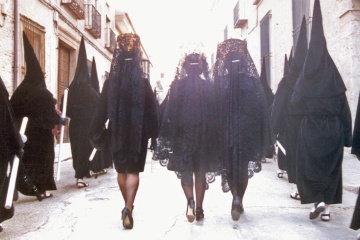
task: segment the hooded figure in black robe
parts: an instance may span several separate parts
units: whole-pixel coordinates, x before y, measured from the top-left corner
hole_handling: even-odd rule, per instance
[[[175,171],[179,178],[187,200],[187,211],[186,215],[189,222],[196,220],[201,220],[205,217],[202,206],[206,189],[208,188],[208,184],[214,181],[216,173],[221,170],[221,165],[218,157],[216,153],[217,147],[217,139],[216,135],[214,111],[213,85],[210,80],[208,66],[205,55],[202,52],[195,52],[188,53],[180,60],[178,70],[175,79],[172,83],[166,101],[165,109],[159,133],[158,146],[154,159],[161,161],[162,165],[166,165],[169,171]],[[194,201],[194,186],[195,188],[196,201]],[[195,184],[192,178],[195,176]]]
[[[279,85],[278,89],[275,95],[273,107],[270,119],[271,128],[280,143],[286,149],[286,164],[285,164],[289,183],[296,183],[296,155],[298,135],[300,124],[304,113],[300,107],[296,106],[296,102],[291,102],[291,100],[295,85],[302,69],[306,57],[307,49],[307,45],[306,24],[305,17],[303,17],[299,35],[293,58],[291,61],[289,72],[285,74]],[[297,199],[299,198],[297,191],[296,191],[290,195],[292,198]]]
[[[297,164],[297,177],[296,182],[300,195],[302,204],[315,203],[315,205],[310,212],[310,219],[316,218],[325,210],[321,217],[322,221],[329,221],[330,217],[328,204],[337,204],[342,202],[342,163],[344,146],[350,147],[352,142],[351,121],[351,114],[345,92],[346,90],[343,80],[336,66],[328,52],[322,22],[322,18],[319,0],[315,0],[310,44],[304,65],[294,90],[292,101],[304,115],[300,126],[296,158]]]
[[[57,190],[54,178],[54,161],[55,157],[54,146],[54,137],[52,133],[54,126],[61,123],[66,124],[57,113],[54,106],[53,96],[51,92],[47,90],[43,73],[40,66],[33,49],[24,32],[23,36],[26,67],[26,73],[25,78],[13,94],[11,98],[11,102],[19,127],[24,116],[28,117],[28,122],[25,134],[28,138],[24,148],[24,154],[22,160],[25,167],[25,171],[20,167],[17,178],[16,188],[24,195],[35,196],[37,195],[33,188],[29,188],[28,184],[22,180],[26,174],[32,181],[44,198],[52,196],[45,192],[49,190]]]
[[[111,66],[109,79],[105,81],[101,94],[99,103],[96,109],[89,133],[89,139],[95,148],[102,149],[109,146],[112,158],[114,162],[115,168],[118,174],[117,179],[125,204],[122,214],[123,225],[125,229],[132,229],[134,222],[132,215],[133,205],[139,184],[139,173],[144,171],[145,163],[147,154],[148,138],[156,138],[158,131],[158,116],[156,102],[149,80],[143,77],[143,72],[141,68],[141,46],[140,37],[136,34],[126,33],[118,36],[116,49],[115,49]],[[109,120],[108,129],[103,128],[108,119]]]
[[[112,166],[112,162],[109,149],[107,145],[107,148],[102,149],[97,151],[93,159],[90,163],[90,170],[92,171],[92,175],[95,175],[95,177],[99,174],[107,173],[106,167],[107,168],[108,168]],[[95,58],[93,57],[92,61],[91,74],[90,79],[93,87],[96,92],[100,95],[99,81],[98,78],[96,64]]]
[[[14,206],[12,205],[10,209],[4,208],[5,204],[8,190],[9,180],[10,176],[8,176],[8,167],[16,153],[20,159],[22,155],[21,151],[24,145],[24,144],[16,127],[15,119],[12,107],[9,101],[9,95],[7,90],[0,76],[0,78],[0,141],[0,223],[13,217],[14,213]],[[0,224],[0,233],[2,229]]]
[[[268,83],[267,79],[266,70],[265,57],[263,57],[262,63],[262,67],[260,76],[260,80],[262,84],[266,97],[268,105],[269,113],[270,116],[273,101],[274,97],[274,94],[271,89]],[[266,158],[273,158],[274,152],[274,146],[270,140],[269,142],[269,146],[265,157],[267,157],[261,161],[267,162],[266,161]],[[272,135],[270,129],[269,130],[269,139],[270,139]]]
[[[353,137],[351,152],[353,154],[357,157],[358,160],[360,160],[360,93],[359,96],[356,114],[354,126]],[[360,187],[359,190],[358,195],[353,215],[350,226],[352,229],[356,230],[360,229]]]
[[[279,170],[278,170],[277,174],[279,178],[282,178],[284,173],[287,171],[286,155],[278,148],[277,155],[277,161]],[[283,128],[284,130],[284,124],[280,129],[278,134],[276,135],[272,133],[272,143],[275,144],[276,144],[276,138],[279,142],[283,143],[285,142],[284,139]],[[288,74],[289,70],[289,59],[288,61],[287,56],[285,53],[284,66],[284,70],[283,77],[284,77]],[[271,131],[273,130],[271,124],[271,119],[272,121],[271,114],[270,112],[270,126]],[[272,110],[273,106],[272,106],[271,111],[272,113]]]
[[[243,197],[247,187],[248,179],[256,173],[261,171],[261,161],[265,156],[269,146],[269,110],[265,93],[260,81],[258,73],[247,48],[247,43],[239,39],[228,39],[219,44],[217,50],[217,58],[214,71],[215,85],[217,94],[216,99],[219,104],[218,111],[218,116],[220,116],[218,129],[220,130],[220,157],[223,161],[224,170],[222,187],[224,192],[231,190],[233,197],[231,213],[233,220],[238,220],[243,209],[242,203]]]
[[[93,87],[89,76],[84,38],[82,36],[79,52],[76,71],[74,78],[69,87],[67,106],[67,116],[70,117],[69,131],[70,143],[73,161],[73,167],[75,171],[75,177],[77,180],[77,187],[81,188],[89,185],[82,180],[85,177],[90,177],[90,163],[89,158],[93,149],[88,138],[89,127],[99,99],[99,95]]]

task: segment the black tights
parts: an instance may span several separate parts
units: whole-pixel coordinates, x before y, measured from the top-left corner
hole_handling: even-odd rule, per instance
[[[231,187],[231,191],[233,196],[237,196],[236,195],[240,197],[240,201],[242,202],[244,196],[248,183],[248,179],[243,182],[239,182],[239,183],[234,185]]]
[[[118,173],[117,179],[125,204],[126,207],[131,211],[132,211],[133,206],[137,192],[139,185],[139,173]]]
[[[195,178],[195,184],[196,202],[196,207],[202,207],[203,202],[206,188],[206,180],[205,173],[194,172],[194,173],[182,173],[181,184],[185,195],[188,201],[190,198],[194,198],[193,188],[194,188],[193,178],[193,174],[194,174]]]

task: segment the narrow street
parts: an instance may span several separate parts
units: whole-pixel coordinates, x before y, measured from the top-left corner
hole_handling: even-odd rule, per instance
[[[186,208],[186,201],[181,188],[180,183],[173,172],[168,171],[157,162],[150,161],[153,154],[149,151],[145,172],[141,174],[140,185],[134,208],[134,230],[124,230],[122,226],[121,213],[123,202],[116,180],[116,174],[113,169],[109,169],[107,174],[101,175],[97,178],[87,179],[90,185],[88,188],[79,189],[75,187],[74,173],[71,159],[62,162],[61,180],[57,185],[59,190],[52,192],[55,196],[39,202],[33,197],[28,197],[20,194],[19,199],[15,204],[15,216],[10,220],[3,222],[4,231],[0,234],[0,239],[8,240],[35,240],[50,239],[54,240],[83,239],[148,239],[249,239],[319,239],[355,239],[358,232],[351,230],[349,226],[354,209],[356,197],[354,184],[359,183],[359,176],[360,162],[346,152],[343,165],[344,181],[343,203],[331,207],[331,222],[324,222],[319,219],[309,221],[308,216],[311,205],[301,205],[299,201],[294,200],[289,197],[294,188],[287,181],[286,175],[281,179],[276,176],[277,164],[269,159],[264,163],[262,172],[254,176],[249,182],[248,190],[245,195],[244,204],[245,211],[236,223],[231,219],[230,210],[232,197],[230,193],[223,193],[221,189],[221,180],[219,176],[206,193],[204,202],[205,220],[198,222],[188,223],[185,216]]]

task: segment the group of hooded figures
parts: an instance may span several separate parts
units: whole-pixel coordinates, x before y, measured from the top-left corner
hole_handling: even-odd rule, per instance
[[[346,89],[342,79],[326,47],[319,1],[315,0],[310,45],[307,44],[305,19],[303,21],[294,54],[286,64],[284,75],[274,96],[267,83],[264,61],[260,77],[247,49],[247,42],[239,39],[228,39],[218,44],[216,60],[211,78],[205,55],[197,50],[187,54],[180,61],[175,77],[163,102],[159,105],[149,82],[141,70],[141,43],[138,35],[128,33],[119,35],[113,57],[109,77],[104,83],[100,94],[98,84],[92,84],[87,68],[85,47],[82,38],[77,69],[74,79],[69,88],[67,116],[71,118],[69,126],[70,141],[77,187],[87,187],[83,177],[89,177],[91,166],[89,158],[94,147],[100,157],[93,171],[98,172],[114,164],[117,174],[117,179],[125,204],[122,214],[123,228],[132,230],[134,223],[132,213],[139,183],[139,173],[144,171],[149,139],[151,139],[150,149],[155,150],[153,158],[179,177],[187,202],[186,216],[189,222],[204,219],[203,202],[206,190],[217,176],[221,176],[221,185],[224,192],[232,191],[233,199],[231,205],[231,216],[236,222],[244,210],[243,201],[249,178],[261,171],[261,160],[273,153],[276,142],[285,150],[282,156],[279,151],[279,167],[287,171],[290,183],[296,183],[301,204],[315,203],[310,212],[310,220],[320,216],[325,221],[330,220],[329,204],[342,203],[342,170],[343,148],[353,146],[352,153],[360,157],[360,117],[356,117],[353,140],[350,110],[345,93]],[[1,153],[0,177],[1,191],[0,222],[12,217],[14,210],[3,208],[8,182],[8,166],[14,155],[21,156],[24,149],[16,187],[21,193],[28,195],[38,194],[40,199],[47,196],[45,191],[57,189],[53,178],[54,144],[51,130],[55,125],[67,122],[56,113],[51,94],[46,88],[43,75],[39,64],[30,68],[28,64],[37,60],[34,54],[29,60],[26,56],[27,72],[25,79],[15,91],[10,101],[5,87],[1,80],[1,110],[1,123],[8,127],[1,127],[0,147]],[[18,132],[18,122],[24,116],[30,117],[26,133],[27,139],[25,145]],[[351,224],[352,229],[360,228],[359,198]],[[24,35],[24,46],[29,45]]]

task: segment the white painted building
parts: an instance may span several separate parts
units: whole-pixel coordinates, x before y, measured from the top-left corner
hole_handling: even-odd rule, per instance
[[[286,53],[288,57],[296,39],[301,23],[302,18],[305,14],[308,25],[308,32],[310,33],[313,6],[314,0],[229,0],[225,1],[215,0],[213,2],[212,14],[215,20],[214,32],[218,37],[214,43],[214,46],[223,40],[229,38],[238,38],[247,41],[249,51],[260,74],[261,67],[261,58],[265,55],[269,72],[267,73],[270,86],[275,94],[278,84],[283,76],[284,62],[284,57]],[[344,0],[340,1],[330,0],[320,0],[323,18],[324,31],[327,41],[328,50],[340,72],[347,87],[347,95],[354,120],[357,105],[360,87],[360,50],[358,46],[360,42],[360,0]],[[215,57],[216,50],[214,47],[214,55],[212,59]]]
[[[89,68],[93,57],[95,58],[100,86],[101,87],[109,72],[117,34],[129,32],[136,33],[128,14],[115,9],[111,5],[111,1],[103,0],[0,0],[1,5],[0,28],[0,52],[0,74],[11,96],[24,77],[26,65],[24,61],[22,32],[25,32],[34,48],[36,54],[44,71],[47,88],[52,92],[55,98],[59,99],[74,77],[81,37],[84,36]],[[144,48],[143,50],[143,59],[149,60]],[[149,69],[149,61],[145,61],[146,68]]]
[[[46,85],[56,99],[61,99],[64,91],[70,84],[74,77],[81,37],[84,37],[89,69],[91,73],[91,64],[94,56],[96,63],[100,90],[110,71],[111,62],[116,44],[116,38],[118,34],[131,32],[136,33],[128,14],[115,9],[111,6],[112,0],[0,0],[0,53],[0,74],[11,97],[11,95],[24,78],[26,71],[23,48],[23,31],[27,35],[34,49],[45,76]],[[143,58],[143,69],[149,74],[151,63],[145,50],[142,46]],[[66,128],[64,142],[68,141]]]

